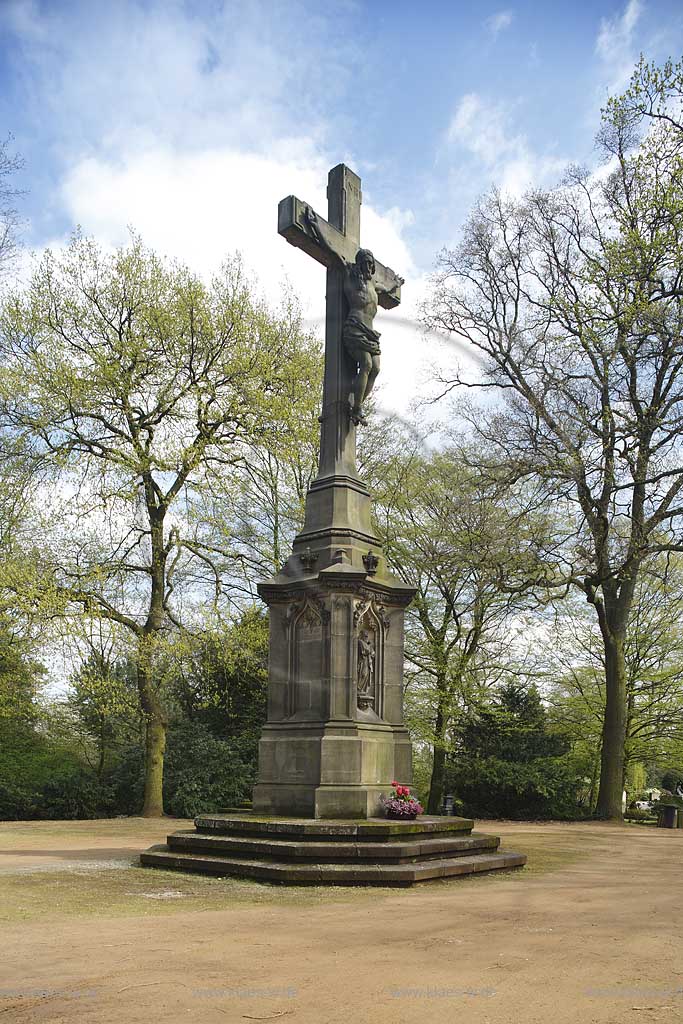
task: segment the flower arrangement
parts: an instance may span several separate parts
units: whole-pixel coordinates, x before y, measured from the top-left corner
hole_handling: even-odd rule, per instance
[[[413,819],[425,811],[417,799],[411,795],[409,786],[400,785],[397,781],[392,781],[393,793],[387,798],[383,798],[382,802],[387,817],[400,820],[408,820]]]

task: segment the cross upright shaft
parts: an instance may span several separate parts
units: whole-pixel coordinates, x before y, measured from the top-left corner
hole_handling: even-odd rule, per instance
[[[342,341],[342,329],[345,317],[342,267],[328,266],[326,285],[325,363],[321,423],[319,477],[341,474],[356,477],[356,426],[349,414],[348,397],[351,389],[353,370],[345,353]],[[362,198],[360,178],[341,163],[330,171],[328,179],[328,216],[330,224],[339,230],[355,251],[360,246],[360,209]]]

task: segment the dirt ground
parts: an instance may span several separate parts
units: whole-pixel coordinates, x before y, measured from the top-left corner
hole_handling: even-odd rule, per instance
[[[2,941],[0,963],[0,1023],[14,1022],[200,1022],[204,1023],[286,1019],[294,1024],[457,1024],[587,1024],[683,1020],[682,898],[683,894],[683,831],[594,824],[478,823],[478,830],[500,833],[505,847],[528,853],[529,867],[512,873],[429,883],[408,890],[288,888],[142,869],[134,865],[137,852],[185,823],[129,819],[74,823],[0,823],[0,913]]]

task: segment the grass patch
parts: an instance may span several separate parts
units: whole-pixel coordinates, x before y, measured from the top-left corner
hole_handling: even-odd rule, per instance
[[[34,840],[39,842],[47,837],[70,839],[94,836],[99,839],[114,838],[128,838],[148,844],[153,841],[149,836],[161,835],[184,828],[192,828],[192,819],[177,819],[173,818],[147,819],[136,817],[64,821],[0,821],[0,850],[11,851],[15,847],[23,848],[31,845]]]
[[[527,864],[522,868],[513,870],[523,876],[550,874],[585,859],[593,850],[585,841],[577,842],[575,838],[565,832],[561,835],[526,831],[515,834],[511,831],[506,833],[501,843],[501,850],[513,850],[527,855]],[[505,878],[508,873],[503,871],[498,877]]]
[[[528,858],[527,863],[521,871],[526,875],[538,875],[550,873],[560,870],[584,858],[585,854],[578,850],[574,849],[551,848],[540,846],[534,849],[530,845],[525,843],[522,852],[526,853]]]
[[[370,898],[372,891],[364,888],[311,886],[291,887],[273,885],[232,878],[218,878],[145,868],[104,869],[79,869],[6,875],[0,877],[0,921],[11,922],[81,917],[155,916],[183,912],[200,912],[224,910],[237,905],[290,904],[318,904],[341,900]]]
[[[93,850],[93,858],[100,854],[109,861],[108,867],[74,861],[34,870],[18,870],[0,874],[0,922],[51,921],[67,918],[161,916],[183,912],[210,912],[251,905],[318,905],[342,901],[357,901],[417,894],[426,888],[419,884],[411,889],[368,887],[283,886],[228,877],[220,878],[126,865],[112,866],[111,854],[127,854],[122,850]],[[61,854],[68,860],[70,852],[88,847],[88,840],[123,839],[128,851],[145,849],[150,843],[163,841],[166,833],[190,827],[191,822],[169,819],[153,822],[138,818],[59,822],[0,823],[0,848],[8,851],[59,847],[59,839],[70,840]],[[584,834],[524,829],[517,833],[514,829],[506,830],[501,847],[525,853],[529,859],[525,868],[433,881],[428,886],[497,885],[516,876],[521,883],[526,877],[552,874],[595,853],[601,844],[601,831],[590,838]]]

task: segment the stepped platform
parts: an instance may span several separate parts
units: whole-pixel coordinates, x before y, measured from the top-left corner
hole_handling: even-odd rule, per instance
[[[142,866],[254,879],[288,884],[409,886],[417,882],[524,866],[526,855],[499,850],[499,838],[473,831],[474,822],[466,818],[422,816],[411,822],[374,818],[357,820],[331,819],[274,818],[247,813],[227,815],[203,815],[195,818],[195,829],[169,834],[166,844],[154,846],[140,855]]]

